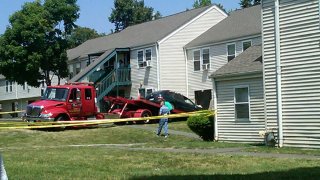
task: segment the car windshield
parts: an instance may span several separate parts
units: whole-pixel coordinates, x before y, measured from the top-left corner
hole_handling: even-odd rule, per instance
[[[68,94],[68,89],[64,88],[47,88],[42,98],[42,100],[49,100],[62,101],[66,101]]]

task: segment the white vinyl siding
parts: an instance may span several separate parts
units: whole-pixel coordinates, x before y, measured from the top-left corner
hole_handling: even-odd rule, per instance
[[[141,49],[135,50],[131,50],[130,55],[130,64],[136,64],[138,57],[138,51],[145,52],[144,54],[149,54],[152,56],[150,57],[145,57],[145,59],[150,59],[151,64],[151,68],[131,68],[131,80],[132,84],[131,89],[129,96],[130,97],[136,98],[138,95],[139,89],[140,87],[150,91],[152,89],[153,91],[158,89],[157,88],[157,59],[156,48],[157,47],[153,46],[152,47],[148,47]]]
[[[259,77],[242,76],[241,79],[237,78],[237,79],[228,78],[228,80],[219,80],[216,82],[217,96],[217,115],[218,137],[218,141],[242,142],[253,143],[263,143],[263,138],[259,136],[259,132],[265,129],[264,113],[263,90],[263,86],[262,75],[259,75]],[[249,87],[248,91],[250,106],[250,121],[237,120],[235,117],[235,110],[234,101],[235,87]]]
[[[226,17],[219,11],[217,11],[213,6],[213,8],[196,19],[191,23],[180,29],[173,35],[169,37],[163,41],[159,44],[159,50],[160,78],[160,89],[169,89],[176,92],[186,95],[187,93],[186,82],[187,84],[186,75],[186,59],[183,47],[188,43],[203,33]],[[191,66],[192,67],[191,71],[194,72],[193,67],[193,60]]]
[[[210,69],[207,71],[199,71],[195,72],[194,70],[193,57],[194,48],[187,51],[188,81],[189,86],[188,97],[193,100],[195,100],[194,97],[194,91],[204,90],[208,89],[212,89],[212,83],[211,79],[208,78],[211,74],[220,68],[228,62],[226,57],[227,53],[227,51],[226,47],[227,43],[220,43],[222,44],[218,44],[202,48],[203,49],[209,49],[209,53]],[[244,41],[248,41],[248,40],[252,41],[252,45],[260,45],[261,43],[261,37],[256,37],[254,38],[244,38],[236,41],[236,50],[237,54],[242,52],[242,42]]]
[[[289,0],[280,0],[280,48],[282,88],[283,138],[284,146],[320,148],[320,121],[320,85],[319,81],[320,75],[320,60],[319,41],[320,37],[319,22],[319,0],[299,0],[295,1]],[[266,112],[267,124],[269,128],[277,128],[276,81],[275,71],[274,18],[274,0],[263,0],[263,10],[264,62],[265,84]]]

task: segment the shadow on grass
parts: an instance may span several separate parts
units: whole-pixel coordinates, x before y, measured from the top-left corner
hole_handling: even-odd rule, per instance
[[[262,180],[267,179],[265,180],[276,179],[291,179],[289,180],[296,179],[319,179],[320,175],[320,167],[314,167],[310,168],[301,168],[293,169],[286,171],[265,172],[252,174],[228,174],[224,175],[220,174],[214,175],[174,175],[152,176],[147,176],[135,177],[131,178],[132,180],[141,179],[147,180],[160,179],[184,179],[228,179],[226,180],[233,179],[243,179]]]

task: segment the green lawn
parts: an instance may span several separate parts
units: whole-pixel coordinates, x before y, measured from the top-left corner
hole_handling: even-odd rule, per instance
[[[147,150],[146,148],[158,147],[165,148],[180,148],[184,149],[188,148],[205,149],[229,147],[234,147],[251,148],[251,150],[264,152],[268,148],[260,147],[253,147],[249,145],[241,144],[206,142],[181,136],[172,135],[167,139],[156,137],[152,131],[131,128],[127,126],[121,126],[117,127],[71,130],[52,132],[33,130],[0,130],[0,151],[4,158],[6,171],[10,179],[214,179],[299,179],[319,177],[320,160],[288,159],[266,158],[229,155],[208,154],[173,152]],[[125,145],[129,144],[140,149],[129,148],[122,146],[116,146],[120,144]],[[72,145],[91,145],[93,144],[101,144],[98,146],[69,146]],[[183,122],[178,122],[176,127],[182,126]],[[102,144],[116,144],[113,146],[107,146]],[[171,129],[176,125],[171,122]],[[305,150],[298,150],[301,154]]]

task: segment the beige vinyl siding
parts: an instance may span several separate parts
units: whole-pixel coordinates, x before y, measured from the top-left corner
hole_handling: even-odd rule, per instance
[[[22,98],[36,97],[40,97],[41,93],[41,88],[37,88],[25,85],[25,90],[22,89],[24,88],[20,85],[16,85],[18,84],[14,82],[12,82],[12,92],[6,92],[6,80],[0,80],[0,99],[1,101],[10,100],[14,100]]]
[[[284,146],[320,148],[320,85],[319,81],[320,75],[319,56],[320,58],[319,42],[320,38],[319,21],[319,0],[280,0],[280,46],[282,74],[282,100],[283,124]],[[275,62],[274,58],[274,53],[266,51],[265,57],[266,87],[266,98],[270,97],[266,105],[276,109],[275,102],[276,94],[271,90],[276,77],[269,72],[273,69],[269,67]],[[270,34],[266,34],[268,38],[265,43],[267,45],[273,43],[273,39],[271,38],[272,30]],[[271,116],[275,118],[276,112],[269,111],[269,115],[267,118],[269,124]],[[263,19],[269,19],[273,17],[266,14]],[[272,98],[274,103],[270,103]],[[272,117],[271,122],[274,121]]]
[[[131,51],[130,54],[131,75],[132,86],[131,89],[130,97],[136,98],[138,94],[138,90],[140,87],[140,83],[142,83],[142,88],[157,90],[158,83],[157,82],[157,61],[156,46],[152,46],[150,47],[146,47],[139,49],[140,48]],[[143,49],[144,53],[144,57],[145,56],[145,50],[147,49],[151,49],[152,53],[151,54],[151,67],[147,67],[139,68],[138,65],[137,52]]]
[[[183,49],[184,46],[192,40],[225,18],[225,16],[214,8],[208,12],[185,27],[174,34],[159,45],[160,63],[160,89],[169,89],[186,95],[186,72],[185,55]]]
[[[196,49],[191,49],[187,51],[188,62],[187,67],[188,65],[188,80],[189,88],[188,97],[193,100],[195,100],[195,95],[194,91],[210,89],[212,89],[212,81],[207,77],[209,76],[228,62],[227,59],[227,44],[229,43],[221,43],[223,44],[218,44],[200,48],[198,49],[209,48],[210,50],[210,70],[203,71],[203,70],[198,71],[194,71],[193,56],[193,51]],[[245,41],[250,40],[252,41],[252,45],[260,45],[261,43],[261,37],[257,37],[253,38],[245,38],[232,42],[236,44],[236,55],[238,55],[243,52],[242,51],[242,42]]]
[[[263,138],[259,137],[259,132],[265,129],[264,111],[263,94],[263,87],[262,74],[257,77],[253,77],[245,76],[240,80],[224,80],[222,81],[216,80],[217,96],[217,114],[218,136],[218,141],[244,142],[251,143],[263,143]],[[250,111],[250,121],[245,121],[235,120],[234,93],[234,88],[238,87],[241,86],[249,86],[250,104],[249,103]]]

